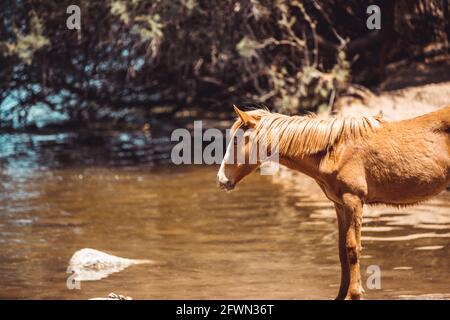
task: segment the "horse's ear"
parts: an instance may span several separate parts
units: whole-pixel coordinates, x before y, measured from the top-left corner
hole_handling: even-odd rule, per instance
[[[249,126],[251,125],[255,125],[256,123],[255,119],[250,115],[244,111],[241,111],[235,104],[234,106],[233,104],[234,110],[236,113],[240,118],[244,125]]]

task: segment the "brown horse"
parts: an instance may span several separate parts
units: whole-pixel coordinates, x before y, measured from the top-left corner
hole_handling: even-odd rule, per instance
[[[426,200],[444,190],[450,182],[450,106],[435,112],[411,119],[397,122],[388,122],[376,117],[346,118],[328,118],[322,119],[316,116],[287,116],[263,110],[242,111],[235,107],[238,119],[231,128],[232,138],[240,127],[246,132],[251,132],[242,144],[230,143],[218,174],[218,184],[225,189],[233,189],[238,182],[261,165],[264,159],[259,159],[253,164],[242,163],[234,161],[240,153],[246,160],[254,142],[263,139],[267,145],[275,144],[268,133],[277,132],[279,160],[281,164],[310,176],[318,183],[328,199],[334,203],[339,229],[339,255],[341,266],[341,282],[337,299],[359,299],[363,292],[359,265],[361,250],[361,229],[363,209],[364,204],[383,204],[397,206],[413,205]]]

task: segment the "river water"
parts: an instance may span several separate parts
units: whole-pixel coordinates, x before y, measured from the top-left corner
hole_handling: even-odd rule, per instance
[[[172,166],[169,160],[171,146],[167,138],[138,133],[117,133],[99,134],[62,133],[45,135],[15,134],[0,134],[0,298],[53,299],[84,299],[107,296],[110,291],[139,299],[332,299],[338,291],[340,269],[337,250],[337,227],[333,207],[309,179],[288,174],[269,177],[255,173],[241,183],[235,191],[226,193],[216,187],[215,177],[218,166]],[[387,207],[366,208],[364,217],[362,271],[366,299],[450,299],[450,192],[444,192],[426,204],[401,210]],[[154,260],[152,264],[135,265],[98,281],[82,281],[80,290],[68,290],[66,283],[68,262],[73,253],[82,248],[92,248],[125,258]],[[381,272],[381,288],[368,288],[366,281],[374,267]]]

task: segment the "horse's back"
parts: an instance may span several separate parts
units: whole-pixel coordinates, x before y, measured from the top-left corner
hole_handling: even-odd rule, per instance
[[[450,106],[443,109],[412,119],[396,122],[386,122],[375,132],[361,143],[350,146],[346,152],[349,158],[364,167],[364,171],[368,202],[402,205],[423,201],[445,189],[450,182]]]
[[[450,132],[450,105],[440,109],[433,112],[428,113],[418,117],[411,119],[404,120],[404,122],[420,125],[429,126],[436,130],[441,131],[448,133]]]

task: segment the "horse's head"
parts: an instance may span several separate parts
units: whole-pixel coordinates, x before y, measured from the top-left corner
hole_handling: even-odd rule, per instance
[[[259,167],[260,163],[258,156],[256,143],[255,130],[260,120],[261,116],[256,111],[245,112],[240,110],[235,106],[233,107],[239,117],[230,129],[230,141],[227,147],[225,155],[220,167],[217,177],[218,185],[223,189],[232,190],[239,181]]]

